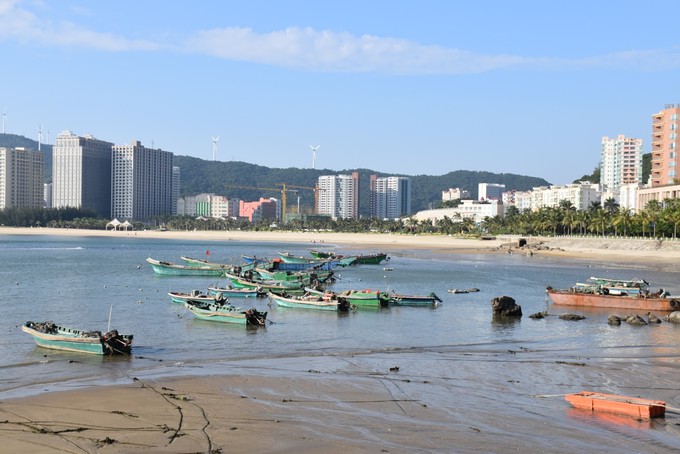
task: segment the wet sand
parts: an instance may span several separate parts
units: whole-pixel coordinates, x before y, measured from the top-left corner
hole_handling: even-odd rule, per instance
[[[475,346],[461,346],[458,351],[402,352],[395,354],[340,355],[326,358],[273,358],[265,364],[230,364],[221,374],[186,377],[128,377],[123,386],[95,386],[5,400],[0,403],[0,452],[105,452],[109,453],[270,452],[284,453],[355,452],[572,452],[594,450],[604,452],[671,452],[680,446],[679,414],[669,413],[663,422],[628,420],[601,420],[573,411],[563,399],[564,393],[592,389],[594,383],[614,382],[640,396],[654,384],[654,397],[680,408],[675,382],[677,371],[643,367],[649,360],[641,349],[640,358],[627,358],[625,364],[581,357],[579,352],[537,352],[502,346],[496,351],[475,352]],[[488,241],[432,236],[263,232],[127,232],[0,228],[0,234],[87,235],[128,236],[140,238],[180,238],[213,241],[257,241],[309,243],[311,247],[332,246],[369,251],[427,250],[454,253],[529,253],[529,249],[516,249],[516,238],[506,237]],[[675,245],[650,241],[530,239],[529,245],[548,249],[530,249],[534,254],[581,260],[608,260],[624,263],[676,264],[680,254]],[[442,378],[427,375],[437,361],[452,361],[451,375]],[[457,372],[454,361],[478,362],[474,369]],[[614,424],[621,437],[609,437],[611,430],[592,430],[592,426]],[[552,383],[556,367],[565,370],[563,383]],[[662,427],[647,438],[645,432]]]

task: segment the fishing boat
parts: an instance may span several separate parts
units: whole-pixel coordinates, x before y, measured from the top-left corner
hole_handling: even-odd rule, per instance
[[[261,288],[245,288],[223,287],[214,287],[210,286],[208,289],[208,295],[216,295],[220,294],[228,298],[241,298],[258,297],[265,296],[266,292]]]
[[[204,320],[245,325],[258,326],[266,325],[267,312],[260,312],[254,308],[246,310],[228,304],[217,302],[213,303],[190,300],[185,302],[185,306],[197,318]]]
[[[252,290],[260,289],[262,291],[280,294],[287,292],[303,291],[304,283],[295,281],[276,281],[254,280],[248,280],[248,279],[232,275],[227,273],[226,276],[235,288],[244,288]]]
[[[552,300],[555,305],[621,309],[633,309],[643,311],[671,311],[680,310],[680,297],[676,298],[671,297],[665,290],[661,289],[657,292],[651,293],[649,289],[649,283],[641,279],[628,280],[592,277],[585,283],[578,283],[568,289],[554,289],[550,287],[546,287],[546,295]]]
[[[51,322],[36,323],[29,321],[22,325],[22,331],[32,335],[37,345],[44,348],[100,355],[130,355],[133,338],[133,335],[120,335],[117,330],[111,330],[103,334],[99,331],[86,331],[59,326]]]
[[[433,292],[427,295],[413,295],[401,294],[390,292],[389,295],[389,304],[397,306],[434,306],[443,301]]]
[[[269,292],[269,298],[277,304],[277,306],[289,308],[307,309],[333,311],[348,311],[351,305],[347,299],[333,295],[333,297],[323,295],[308,293],[296,297],[280,295]]]
[[[215,268],[204,266],[191,266],[156,260],[157,259],[147,258],[146,260],[151,266],[157,275],[172,276],[222,276],[226,270],[223,269]]]
[[[170,295],[172,303],[178,303],[182,304],[190,300],[204,302],[208,303],[223,302],[227,301],[223,293],[218,294],[202,293],[198,290],[193,290],[189,293],[181,292],[168,292],[169,297]]]
[[[389,304],[390,298],[388,293],[377,290],[363,289],[365,290],[347,290],[340,293],[339,296],[347,299],[349,303],[360,308],[365,307],[377,307],[386,306]]]
[[[351,263],[352,265],[365,264],[379,264],[385,260],[390,260],[386,253],[380,253],[355,255],[355,260]],[[339,255],[333,252],[316,250],[310,250],[310,255],[315,258],[319,259],[330,258],[343,258],[343,255]]]
[[[284,263],[291,264],[304,264],[310,267],[320,264],[328,263],[331,269],[338,266],[344,267],[352,264],[356,260],[356,256],[345,256],[338,258],[322,258],[322,259],[307,257],[295,256],[287,252],[277,252],[278,256]]]
[[[242,270],[251,269],[255,267],[255,263],[245,263],[237,265],[224,263],[212,262],[205,260],[193,258],[185,256],[181,256],[181,259],[186,265],[191,266],[205,267],[226,270],[230,270],[230,272],[234,272],[235,269]]]
[[[616,413],[630,416],[640,419],[647,419],[665,416],[666,403],[663,401],[644,399],[643,398],[584,391],[578,393],[568,394],[564,397],[573,407],[599,412]]]

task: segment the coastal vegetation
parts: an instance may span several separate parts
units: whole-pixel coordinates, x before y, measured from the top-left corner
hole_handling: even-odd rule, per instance
[[[153,226],[134,222],[132,228],[137,230],[162,228],[181,231],[207,230],[276,231],[326,231],[352,233],[372,232],[377,233],[448,235],[478,237],[484,235],[583,236],[661,238],[677,238],[680,230],[680,199],[668,199],[661,202],[650,201],[645,208],[635,213],[618,205],[614,199],[608,199],[601,203],[594,203],[586,210],[577,210],[569,201],[562,201],[558,207],[544,207],[536,211],[527,210],[521,211],[514,206],[508,207],[505,216],[486,217],[479,225],[473,219],[458,216],[446,217],[435,222],[428,220],[419,221],[411,217],[400,219],[385,219],[369,218],[333,220],[324,216],[303,216],[292,218],[285,225],[266,218],[252,224],[245,219],[222,219],[185,216],[162,216],[155,219]],[[6,226],[105,229],[109,220],[98,218],[92,212],[68,208],[62,209],[45,209],[18,208],[0,210],[0,224]]]

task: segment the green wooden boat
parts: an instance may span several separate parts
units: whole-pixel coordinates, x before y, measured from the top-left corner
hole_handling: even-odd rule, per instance
[[[130,355],[133,338],[133,335],[121,335],[115,329],[103,334],[99,331],[86,331],[58,326],[51,322],[36,323],[29,321],[22,325],[22,331],[32,335],[38,346],[51,349],[101,355]]]
[[[351,264],[353,265],[364,264],[379,264],[385,260],[389,260],[387,253],[382,253],[367,254],[363,254],[352,256],[354,259]],[[334,252],[315,250],[310,250],[310,255],[317,259],[341,258],[345,256],[335,254]]]
[[[306,309],[330,311],[348,311],[350,307],[349,301],[345,298],[335,296],[334,294],[331,298],[330,294],[310,294],[309,292],[299,296],[288,296],[280,295],[270,292],[268,297],[277,304],[277,306],[288,308]]]
[[[190,300],[194,301],[198,301],[210,303],[221,302],[227,301],[226,300],[223,294],[219,295],[207,293],[203,293],[198,290],[193,290],[189,293],[183,292],[168,292],[169,297],[170,295],[172,303],[178,303],[182,304]]]
[[[202,266],[191,266],[178,264],[147,258],[146,260],[151,266],[157,275],[178,276],[222,276],[226,270],[223,269]]]
[[[253,269],[256,265],[255,263],[245,263],[237,265],[230,264],[224,263],[212,262],[205,260],[193,258],[185,256],[180,256],[181,260],[188,266],[201,267],[205,267],[219,269],[228,271],[237,274],[241,272],[249,269]]]
[[[317,265],[324,264],[328,264],[331,269],[337,266],[341,266],[342,267],[350,265],[356,260],[356,256],[348,256],[328,258],[319,258],[295,256],[287,252],[277,252],[278,256],[284,263],[291,264],[303,264],[311,267]]]
[[[267,313],[258,311],[254,308],[246,310],[228,304],[203,302],[190,300],[184,303],[188,310],[192,312],[196,318],[204,320],[245,325],[260,326],[265,325],[266,321]]]
[[[390,299],[388,293],[377,290],[372,290],[367,289],[363,290],[347,290],[342,292],[337,296],[346,298],[349,302],[349,303],[358,307],[378,307],[387,306]]]

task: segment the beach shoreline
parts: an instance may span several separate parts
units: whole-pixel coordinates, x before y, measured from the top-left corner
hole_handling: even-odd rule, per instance
[[[438,346],[426,355],[416,350],[355,352],[332,355],[270,358],[253,361],[232,361],[211,369],[187,368],[164,374],[151,371],[115,378],[115,384],[76,384],[76,389],[51,391],[3,400],[0,407],[3,423],[0,440],[6,452],[71,452],[77,446],[77,452],[127,453],[132,452],[276,452],[280,453],[484,451],[489,452],[527,451],[524,441],[539,426],[547,441],[569,429],[542,425],[544,421],[563,417],[568,407],[561,398],[547,406],[531,394],[555,395],[565,391],[564,384],[547,383],[539,390],[523,377],[553,376],[542,372],[560,366],[571,378],[570,387],[609,380],[632,389],[657,379],[657,397],[675,404],[675,387],[663,378],[628,373],[626,366],[588,359],[588,367],[578,351],[563,353],[557,363],[551,350],[508,348],[499,344],[477,352],[474,345]],[[42,235],[207,241],[254,241],[303,244],[310,248],[333,247],[343,251],[378,251],[416,255],[424,251],[445,254],[532,254],[533,258],[595,261],[669,268],[680,256],[676,243],[648,240],[548,238],[527,238],[527,246],[519,248],[519,237],[502,236],[492,240],[463,239],[444,236],[291,232],[244,232],[100,231],[65,229],[0,227],[0,235]],[[510,406],[529,409],[511,430],[495,412],[497,407],[477,407],[487,399],[513,399]],[[474,361],[474,376],[458,377],[455,367],[450,378],[427,376],[434,363],[441,361]],[[568,434],[581,446],[607,446],[611,452],[628,448],[625,440],[606,440],[583,429]],[[559,446],[548,443],[528,450],[573,453],[574,445]],[[674,419],[669,421],[670,430],[676,432]],[[580,428],[579,420],[567,422]],[[451,402],[437,400],[450,395]]]
[[[680,256],[680,240],[668,239],[663,240],[613,237],[530,237],[515,235],[503,235],[487,240],[439,235],[422,235],[366,233],[306,232],[274,231],[164,231],[156,230],[126,231],[73,229],[0,227],[0,235],[51,235],[81,237],[91,236],[117,238],[165,239],[200,241],[257,241],[277,243],[294,243],[307,244],[310,249],[336,247],[353,251],[359,250],[389,252],[399,250],[425,250],[438,253],[475,254],[502,253],[515,253],[553,258],[641,265],[660,266],[676,264]],[[526,240],[526,246],[520,247],[520,239]]]

